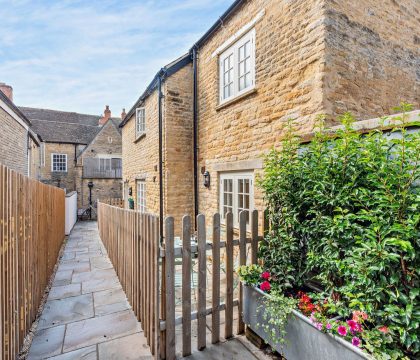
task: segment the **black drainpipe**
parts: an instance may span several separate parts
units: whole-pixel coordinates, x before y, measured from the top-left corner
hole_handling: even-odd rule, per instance
[[[163,133],[162,102],[163,95],[162,92],[162,78],[164,74],[163,68],[158,76],[158,116],[159,126],[158,124],[159,130],[159,222],[160,242],[162,245],[163,241],[163,208],[163,156],[162,152],[163,144]]]
[[[197,64],[197,50],[199,49],[195,45],[192,50],[193,62],[193,152],[194,150],[193,158],[194,166],[193,164],[194,174],[194,200],[195,228],[197,231],[197,225],[196,221],[199,209],[198,194],[198,95],[198,87]]]

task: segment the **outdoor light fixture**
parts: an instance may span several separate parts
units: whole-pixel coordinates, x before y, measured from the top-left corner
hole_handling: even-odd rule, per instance
[[[203,183],[206,188],[209,188],[210,186],[210,173],[207,171],[206,170],[203,174],[204,179],[204,183]]]

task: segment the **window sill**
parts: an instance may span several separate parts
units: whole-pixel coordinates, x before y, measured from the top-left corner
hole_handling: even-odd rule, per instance
[[[144,132],[142,133],[136,137],[136,140],[135,138],[134,143],[136,143],[146,136],[146,133]]]
[[[216,111],[218,111],[239,101],[251,95],[252,94],[257,93],[258,88],[254,87],[245,92],[233,98],[221,103],[217,106],[216,107]]]

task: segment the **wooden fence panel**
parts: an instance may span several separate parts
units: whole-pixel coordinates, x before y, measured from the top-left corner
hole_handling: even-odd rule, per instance
[[[99,233],[129,301],[135,313],[141,324],[152,353],[157,356],[159,348],[159,335],[160,330],[159,315],[159,258],[160,254],[159,241],[159,220],[156,216],[98,202],[98,223]]]
[[[25,337],[35,319],[45,288],[49,280],[57,260],[58,255],[64,239],[65,212],[65,192],[61,189],[46,185],[16,172],[0,164],[0,353],[4,360],[16,359]]]
[[[183,233],[182,242],[182,313],[183,321],[182,323],[183,337],[182,341],[183,349],[182,353],[184,357],[191,355],[191,263],[192,265],[191,256],[191,216],[184,216],[183,218],[182,235]]]

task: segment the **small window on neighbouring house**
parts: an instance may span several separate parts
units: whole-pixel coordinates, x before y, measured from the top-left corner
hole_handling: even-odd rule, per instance
[[[146,211],[146,184],[145,180],[137,180],[136,184],[137,188],[137,210],[143,213],[147,212]]]
[[[249,223],[251,210],[253,210],[253,175],[250,171],[246,173],[224,173],[220,175],[220,211],[222,220],[226,219],[226,215],[229,211],[233,213],[234,224],[238,226],[239,220],[239,215],[242,210],[247,211],[248,213],[247,223]]]
[[[51,168],[53,172],[67,172],[67,154],[61,154],[53,153],[52,155],[51,153],[52,159],[52,166]]]
[[[136,138],[144,134],[146,130],[145,125],[145,108],[139,108],[137,109],[136,110]]]
[[[255,30],[252,30],[245,35],[233,45],[222,53],[219,58],[219,65],[220,69],[219,76],[220,84],[219,88],[220,98],[220,102],[222,103],[242,94],[255,86]]]

